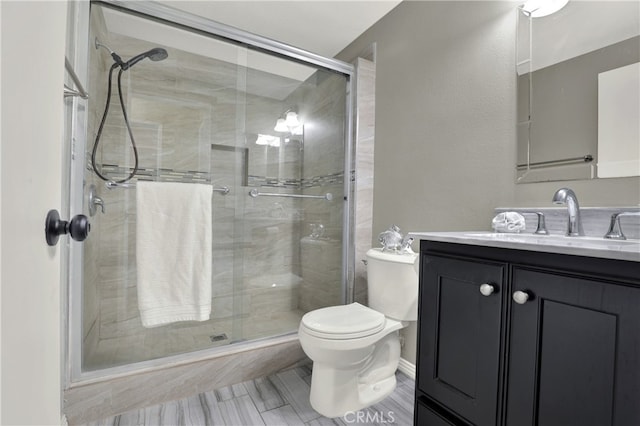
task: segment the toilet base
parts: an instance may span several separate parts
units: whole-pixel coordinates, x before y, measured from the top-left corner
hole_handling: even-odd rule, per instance
[[[339,370],[314,363],[313,367],[310,400],[311,406],[319,413],[328,418],[342,417],[346,414],[368,407],[381,401],[391,394],[396,386],[396,378],[394,374],[375,383],[358,383],[358,376],[352,371]],[[326,389],[334,389],[328,393]]]
[[[367,401],[366,405],[358,409],[367,407],[377,403],[389,396],[396,388],[396,378],[395,374],[393,376],[386,378],[375,384],[371,385],[360,385],[360,396],[362,401]]]
[[[369,353],[365,350],[360,361],[352,364],[343,364],[338,367],[315,361],[313,365],[310,398],[311,405],[318,412],[328,418],[340,417],[370,406],[382,400],[392,393],[396,386],[396,372],[400,357],[400,348],[398,332],[394,331],[380,340]]]

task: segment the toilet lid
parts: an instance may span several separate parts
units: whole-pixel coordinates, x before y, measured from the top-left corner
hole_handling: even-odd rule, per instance
[[[381,313],[357,303],[353,303],[348,305],[333,306],[312,311],[304,315],[301,322],[309,334],[319,337],[330,339],[349,339],[369,336],[382,330],[385,325],[385,316]]]

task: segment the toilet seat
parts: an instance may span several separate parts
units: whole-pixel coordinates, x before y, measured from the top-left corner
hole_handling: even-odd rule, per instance
[[[380,332],[384,329],[386,321],[385,316],[381,313],[357,303],[353,303],[348,305],[333,306],[312,311],[304,315],[301,321],[301,325],[309,335],[325,339],[338,340],[342,340],[360,338],[370,336]]]

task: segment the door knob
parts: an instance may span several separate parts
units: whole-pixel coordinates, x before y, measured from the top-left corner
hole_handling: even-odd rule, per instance
[[[495,289],[494,285],[486,283],[485,283],[480,286],[480,291],[483,296],[489,296],[494,293],[496,289]]]
[[[60,235],[66,234],[70,234],[71,238],[77,241],[84,241],[87,237],[90,230],[90,224],[87,217],[84,215],[76,215],[69,221],[60,220],[59,214],[57,210],[50,210],[46,216],[45,225],[45,235],[46,241],[49,246],[53,246],[57,244]]]
[[[530,298],[530,296],[527,292],[523,291],[515,291],[513,294],[513,299],[516,303],[521,304],[525,304]]]

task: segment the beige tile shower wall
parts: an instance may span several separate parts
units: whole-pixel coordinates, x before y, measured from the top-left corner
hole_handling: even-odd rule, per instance
[[[134,130],[140,155],[141,167],[168,168],[208,172],[210,168],[211,144],[257,148],[254,143],[256,134],[273,133],[273,125],[282,108],[281,101],[245,93],[249,88],[238,81],[238,75],[248,74],[247,69],[223,62],[167,48],[169,57],[161,62],[142,61],[123,74],[122,82],[125,99]],[[131,151],[126,140],[126,131],[119,108],[117,90],[114,83],[112,98],[112,110],[107,124],[114,127],[113,141],[102,146],[103,163],[132,164]],[[112,42],[122,56],[127,58],[155,46],[151,43],[112,34]],[[262,155],[252,156],[252,166],[258,167],[257,172],[266,172]]]
[[[304,168],[303,177],[308,178],[342,172],[344,167],[344,141],[345,131],[344,122],[346,104],[345,99],[346,86],[345,79],[331,73],[317,72],[314,76],[317,89],[309,93],[297,93],[296,96],[300,97],[302,106],[300,114],[305,121],[304,140]]]
[[[255,200],[248,197],[248,189],[242,188],[241,157],[211,149],[211,144],[248,147],[251,167],[249,173],[277,179],[300,180],[302,147],[294,142],[279,149],[255,145],[254,135],[272,133],[275,120],[283,107],[282,101],[239,92],[236,72],[250,72],[229,64],[168,49],[169,58],[161,62],[142,61],[123,75],[122,84],[125,102],[138,147],[141,168],[168,168],[184,171],[210,172],[214,186],[230,186],[229,195],[213,194],[213,307],[211,320],[201,324],[178,324],[148,331],[141,326],[137,305],[135,250],[135,232],[136,222],[135,189],[108,190],[100,183],[100,196],[104,198],[108,213],[96,218],[96,225],[103,229],[97,266],[99,289],[95,310],[100,312],[100,321],[94,328],[99,334],[92,363],[96,367],[127,363],[211,346],[210,335],[225,331],[231,340],[245,337],[235,332],[255,334],[256,330],[242,330],[232,324],[234,318],[245,324],[262,323],[259,332],[280,334],[287,323],[298,323],[289,313],[297,311],[300,276],[299,230],[303,214],[298,200],[261,198]],[[104,131],[97,162],[132,167],[133,159],[120,109],[115,74],[110,113]],[[101,37],[125,59],[153,47],[150,43],[114,35]],[[106,76],[111,57],[101,50],[101,67],[92,72],[93,80],[103,87],[103,96],[92,109],[96,124],[101,117],[106,97]],[[236,106],[239,98],[245,98],[246,106]],[[245,275],[234,282],[239,272]]]
[[[100,283],[100,339],[103,340],[132,334],[141,325],[140,320],[133,315],[137,310],[135,251],[135,190],[123,189],[105,190],[102,196],[106,206],[106,214],[99,219],[104,231],[100,242],[102,250],[99,279]]]
[[[105,192],[104,198],[110,213],[103,218],[102,252],[100,272],[100,340],[87,366],[92,369],[113,366],[195,350],[214,347],[209,336],[226,333],[230,341],[240,337],[233,334],[232,320],[234,303],[231,278],[219,266],[227,259],[214,253],[214,270],[215,282],[212,305],[212,315],[210,320],[202,323],[179,323],[153,329],[144,329],[139,319],[136,282],[135,241],[135,225],[136,221],[135,190],[119,189]],[[250,305],[250,297],[245,294],[240,302],[244,305]],[[214,245],[224,251],[224,240]],[[216,200],[223,195],[214,194],[214,206]]]
[[[341,287],[337,284],[341,282],[342,273],[341,269],[342,263],[342,246],[341,241],[333,239],[315,239],[308,236],[302,238],[301,245],[302,284],[300,291],[299,308],[306,312],[323,307],[341,304]]]
[[[197,349],[210,344],[209,335],[217,331],[225,332],[232,338],[260,337],[294,330],[288,324],[297,324],[304,283],[302,276],[300,242],[309,232],[308,223],[324,223],[328,235],[337,241],[342,233],[344,129],[344,80],[332,73],[318,72],[303,83],[168,48],[169,57],[161,62],[141,61],[122,75],[123,96],[139,151],[140,167],[147,169],[170,169],[210,173],[213,186],[230,186],[231,192],[227,196],[213,193],[213,312],[211,320],[202,324],[174,325],[151,331],[141,327],[137,306],[135,247],[136,210],[134,189],[107,190],[100,184],[100,195],[105,200],[107,214],[98,216],[97,225],[101,227],[100,256],[96,257],[99,288],[97,300],[99,316],[96,365],[118,364]],[[118,100],[115,72],[111,106],[98,155],[98,163],[131,167],[134,161]],[[318,295],[307,293],[307,300],[320,300],[323,305],[340,303],[341,248],[338,240],[338,249],[332,246],[318,257],[321,261],[314,265],[321,273],[311,287],[322,287]],[[303,191],[307,194],[334,193],[334,201],[263,197],[251,199],[243,179],[244,153],[212,148],[212,144],[246,149],[249,159],[246,177],[270,186],[260,188],[265,192],[299,192],[302,179],[323,178]],[[280,148],[255,144],[258,134],[274,134],[273,127],[278,116],[289,107],[296,107],[307,124],[304,142],[299,138],[282,139]],[[100,34],[101,41],[116,50],[125,60],[156,45],[114,34]],[[103,94],[93,107],[94,134],[106,100],[106,81],[111,59],[105,49],[93,53],[100,55],[101,67],[92,73]],[[282,91],[291,92],[292,85],[299,87],[283,100]]]
[[[244,206],[244,216],[240,218],[245,243],[241,254],[243,283],[244,291],[251,295],[251,304],[245,307],[245,312],[259,321],[274,319],[282,312],[297,310],[297,298],[300,282],[298,242],[300,237],[299,231],[302,214],[298,200],[292,198],[266,197],[251,198],[243,194],[246,199]],[[266,187],[260,190],[267,192],[288,192],[283,189]]]
[[[366,266],[362,260],[366,259],[366,252],[371,248],[372,234],[373,193],[374,177],[375,106],[375,63],[359,57],[355,63],[357,72],[356,89],[356,141],[355,168],[356,172],[355,193],[354,231],[355,251],[354,301],[364,304],[368,304]]]
[[[344,121],[346,104],[345,99],[346,88],[345,79],[336,75],[318,71],[309,80],[317,87],[311,91],[297,91],[293,96],[301,106],[300,114],[305,123],[304,142],[303,178],[311,184],[302,191],[306,195],[324,195],[330,192],[334,198],[330,201],[319,199],[303,199],[301,203],[304,210],[301,233],[302,238],[300,247],[302,268],[302,282],[300,292],[299,306],[302,311],[306,311],[339,304],[342,300],[342,247],[344,200],[344,138],[345,132]],[[324,226],[324,238],[315,240],[310,238],[312,224],[320,224]]]
[[[305,188],[304,193],[310,195],[323,195],[329,192],[334,195],[333,201],[327,202],[310,199],[302,201],[306,214],[304,224],[303,235],[309,235],[310,223],[322,223],[325,228],[325,236],[336,239],[342,239],[342,209],[344,154],[344,141],[345,129],[344,125],[345,109],[345,79],[333,74],[319,71],[311,77],[317,87],[312,91],[294,93],[302,106],[300,114],[305,121],[304,140],[303,177],[306,181],[317,180],[311,187]]]
[[[300,230],[301,235],[300,246],[301,275],[302,279],[300,292],[299,309],[305,312],[324,307],[337,305],[342,302],[342,225],[344,206],[342,194],[344,190],[342,180],[340,178],[338,183],[321,185],[305,189],[303,194],[320,196],[330,193],[334,196],[332,200],[318,199],[303,199],[301,203],[304,208],[304,221]],[[320,238],[312,238],[310,224],[322,224],[325,228],[325,236]]]

